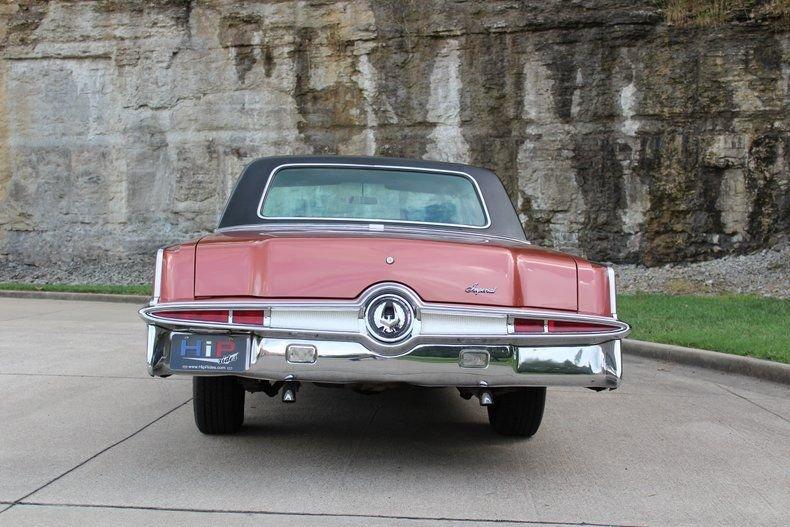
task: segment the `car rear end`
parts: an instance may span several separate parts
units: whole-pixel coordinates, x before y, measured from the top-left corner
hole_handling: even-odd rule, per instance
[[[607,268],[582,262],[583,282],[575,259],[542,251],[455,242],[341,235],[306,239],[280,232],[276,236],[250,235],[229,237],[221,242],[212,239],[190,246],[181,245],[161,252],[155,299],[141,313],[149,328],[148,364],[151,374],[233,375],[272,381],[294,380],[328,383],[400,382],[425,386],[494,387],[571,385],[595,388],[617,388],[621,375],[620,340],[629,330],[616,316],[613,273]],[[433,271],[409,268],[411,260],[430,252],[444,253]],[[457,279],[475,265],[472,259],[487,266],[482,278]],[[379,318],[400,316],[398,332],[388,335]],[[174,279],[184,269],[193,270],[194,282]],[[322,255],[321,259],[287,265],[311,254]],[[460,243],[468,259],[452,258]],[[293,243],[293,252],[283,240]]]
[[[263,391],[292,403],[301,383],[378,387],[406,384],[430,387],[456,387],[466,399],[475,396],[487,407],[494,428],[509,435],[533,435],[541,421],[546,386],[578,386],[601,390],[617,388],[622,375],[620,341],[630,330],[616,315],[614,274],[611,269],[569,255],[535,247],[525,241],[511,204],[495,175],[477,168],[474,176],[425,162],[417,168],[383,167],[367,158],[363,164],[287,163],[276,160],[262,164],[260,181],[247,169],[231,199],[218,232],[194,241],[165,248],[157,253],[154,297],[139,313],[148,326],[148,369],[155,376],[190,375],[195,377],[198,428],[209,433],[234,431],[242,424],[244,391]],[[254,190],[264,186],[259,202]],[[280,169],[288,178],[277,183]]]

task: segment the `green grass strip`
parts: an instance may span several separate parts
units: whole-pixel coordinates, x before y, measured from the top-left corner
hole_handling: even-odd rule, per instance
[[[146,295],[151,295],[151,286],[143,284],[139,285],[105,285],[101,284],[97,285],[91,284],[37,284],[8,282],[4,283],[0,282],[0,290],[35,291],[64,292],[92,293],[115,294]]]
[[[631,338],[698,348],[783,362],[790,363],[790,300],[734,295],[705,297],[701,296],[677,296],[654,294],[635,294],[618,296],[618,316],[633,326]]]

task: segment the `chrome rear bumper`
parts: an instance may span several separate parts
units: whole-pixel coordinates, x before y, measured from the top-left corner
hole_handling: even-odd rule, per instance
[[[619,385],[622,373],[620,341],[616,339],[594,344],[570,344],[538,346],[479,344],[460,345],[440,344],[420,344],[405,354],[395,357],[378,355],[358,342],[288,338],[268,338],[252,334],[252,355],[249,368],[238,376],[275,381],[291,379],[298,381],[332,383],[385,383],[398,382],[424,386],[491,387],[548,386],[562,385],[614,389]],[[149,324],[149,374],[157,376],[183,373],[171,371],[169,367],[169,330]],[[315,346],[318,356],[314,363],[292,363],[286,360],[286,348],[292,344]],[[487,367],[463,367],[459,361],[461,352],[466,350],[487,352],[489,358]]]

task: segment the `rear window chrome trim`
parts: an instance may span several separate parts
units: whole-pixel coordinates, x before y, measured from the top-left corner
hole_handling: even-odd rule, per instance
[[[275,167],[270,173],[257,206],[256,214],[260,219],[275,221],[281,220],[296,221],[306,220],[334,222],[377,223],[424,225],[430,225],[474,229],[486,229],[492,226],[489,211],[478,182],[469,174],[464,172],[444,169],[431,169],[418,167],[372,164],[330,163],[287,163]],[[472,183],[483,210],[486,222],[482,225],[475,225],[434,222],[428,222],[408,220],[393,220],[373,218],[341,218],[319,217],[286,217],[264,216],[262,212],[265,198],[277,172],[283,169],[295,167],[310,168],[354,168],[388,170],[396,170],[427,173],[454,175],[464,177]]]
[[[532,245],[530,241],[479,232],[472,232],[460,230],[437,229],[430,227],[424,227],[409,225],[387,225],[383,230],[373,229],[363,223],[348,225],[328,222],[324,224],[317,220],[301,222],[297,220],[288,222],[249,224],[217,228],[212,232],[219,234],[237,232],[256,232],[260,234],[265,234],[270,231],[274,232],[283,231],[342,233],[347,232],[372,232],[384,234],[412,234],[423,235],[427,237],[436,237],[440,235],[444,235],[462,238],[470,238],[482,240],[506,242],[521,245]]]

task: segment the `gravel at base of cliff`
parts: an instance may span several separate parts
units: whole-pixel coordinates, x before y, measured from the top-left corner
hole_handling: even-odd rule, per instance
[[[617,285],[619,293],[635,293],[640,292],[682,294],[712,294],[733,293],[750,294],[790,299],[790,243],[785,243],[780,246],[747,255],[725,257],[720,259],[690,264],[674,264],[651,268],[633,265],[615,265],[618,279]],[[135,259],[116,262],[70,262],[62,265],[43,268],[6,262],[0,265],[0,282],[99,284],[138,284],[151,283],[153,272],[153,259]]]
[[[20,282],[40,284],[48,283],[77,284],[103,284],[132,285],[152,283],[154,262],[153,257],[118,261],[65,262],[44,267],[18,264],[12,261],[0,263],[0,282]]]
[[[720,259],[688,264],[673,264],[650,268],[634,265],[616,265],[618,293],[648,292],[653,293],[686,294],[719,294],[730,293],[749,294],[782,298],[790,298],[790,242],[751,254],[725,257]]]

